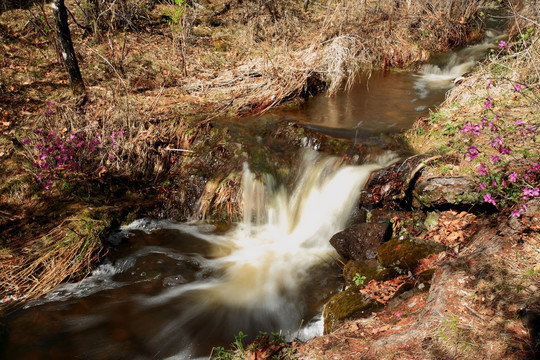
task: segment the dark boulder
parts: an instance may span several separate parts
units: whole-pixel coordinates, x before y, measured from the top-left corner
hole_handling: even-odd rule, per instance
[[[364,206],[369,206],[378,204],[382,204],[384,208],[399,208],[403,202],[408,202],[407,196],[409,189],[412,185],[417,175],[432,158],[425,156],[413,156],[400,163],[396,163],[388,167],[372,173],[360,197],[360,204]]]
[[[391,228],[389,224],[369,224],[364,223],[354,225],[334,235],[329,241],[342,258],[356,260],[364,260],[375,259],[377,256],[377,249],[379,245],[390,238],[391,234]]]

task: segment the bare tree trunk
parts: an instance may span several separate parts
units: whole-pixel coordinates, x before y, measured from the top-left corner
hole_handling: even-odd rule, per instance
[[[59,43],[62,54],[62,59],[68,73],[71,87],[74,95],[79,96],[85,94],[85,87],[79,67],[75,54],[68,24],[67,17],[67,11],[63,0],[53,0],[52,5],[56,26],[57,41]]]

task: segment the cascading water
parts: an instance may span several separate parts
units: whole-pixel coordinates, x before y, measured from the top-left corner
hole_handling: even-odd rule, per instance
[[[10,342],[5,354],[11,359],[25,359],[37,356],[96,359],[128,358],[132,359],[165,358],[183,359],[209,355],[211,346],[228,344],[240,330],[254,336],[260,331],[283,331],[285,336],[307,338],[321,333],[320,308],[331,292],[336,291],[340,283],[335,270],[335,251],[329,244],[330,236],[344,228],[363,185],[371,172],[391,162],[393,154],[388,154],[374,164],[357,166],[342,166],[339,159],[319,156],[315,151],[306,151],[294,189],[288,191],[282,186],[278,187],[268,178],[263,185],[246,166],[242,182],[244,210],[244,221],[229,231],[220,232],[211,225],[184,224],[139,220],[121,230],[125,243],[119,249],[119,258],[98,268],[93,275],[79,283],[63,285],[12,318]],[[27,325],[33,328],[32,334],[23,337]]]
[[[485,57],[489,50],[497,48],[497,42],[506,36],[494,29],[490,29],[486,31],[486,37],[483,42],[475,45],[468,46],[457,51],[446,54],[437,59],[432,63],[423,65],[419,72],[414,88],[419,91],[421,97],[427,96],[428,92],[435,88],[447,89],[451,87],[454,81],[470,71],[478,61]]]

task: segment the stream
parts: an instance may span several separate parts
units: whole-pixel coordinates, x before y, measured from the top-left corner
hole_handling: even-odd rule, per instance
[[[240,331],[249,334],[248,341],[261,332],[280,332],[284,339],[309,339],[322,333],[321,307],[342,285],[335,259],[337,255],[329,243],[330,236],[344,229],[354,208],[360,191],[372,171],[388,165],[397,159],[389,151],[361,166],[340,166],[339,159],[322,155],[311,149],[304,149],[297,168],[296,183],[288,188],[268,176],[263,183],[245,166],[242,180],[244,220],[237,224],[180,223],[142,219],[120,229],[110,237],[111,255],[92,274],[80,282],[61,285],[50,293],[4,319],[9,331],[9,340],[1,356],[6,359],[183,359],[208,358],[214,346],[227,346]],[[427,115],[429,110],[441,103],[454,80],[469,71],[500,38],[496,31],[490,31],[485,42],[437,57],[418,72],[375,72],[361,79],[351,90],[330,98],[324,95],[315,96],[301,109],[292,111],[280,110],[271,115],[297,122],[334,137],[351,139],[359,143],[370,137],[399,132],[409,128],[418,117]]]

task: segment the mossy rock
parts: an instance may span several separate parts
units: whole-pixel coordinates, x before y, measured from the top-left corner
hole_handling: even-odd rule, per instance
[[[472,179],[465,177],[428,177],[432,175],[421,176],[416,184],[412,193],[414,198],[413,201],[413,206],[417,208],[423,207],[430,208],[449,204],[454,205],[472,205],[481,201],[481,197],[476,184]]]
[[[341,321],[353,316],[358,317],[366,317],[382,306],[375,300],[366,295],[359,292],[359,287],[353,286],[344,291],[335,295],[325,304],[323,312],[324,326],[324,333],[327,334],[335,330]]]
[[[378,267],[377,260],[371,260],[361,261],[349,260],[345,265],[343,271],[343,275],[347,284],[354,284],[353,279],[357,273],[365,277],[364,284],[366,284],[373,279],[374,279],[378,272],[377,265]]]
[[[407,238],[403,239],[393,239],[383,244],[378,248],[377,255],[379,261],[385,268],[396,267],[405,271],[412,270],[418,265],[420,260],[430,255],[444,251],[445,247],[438,243],[427,240],[412,238]]]

